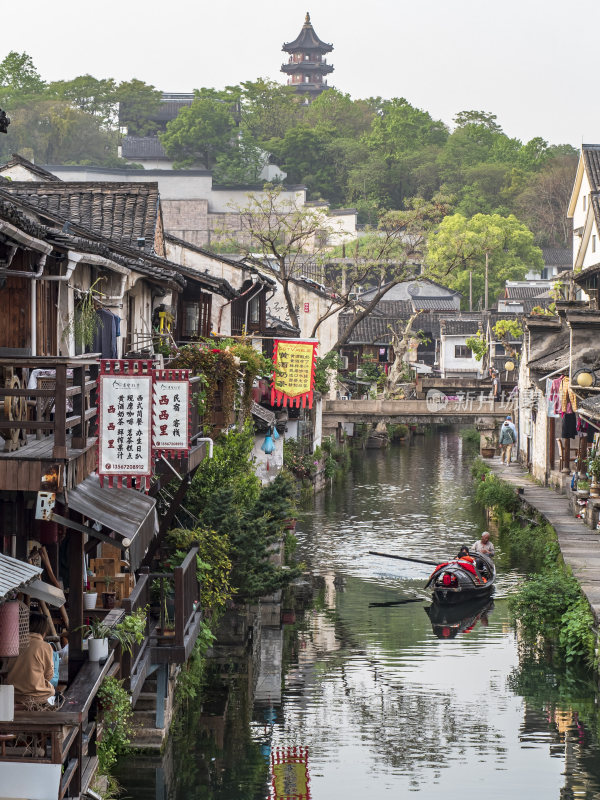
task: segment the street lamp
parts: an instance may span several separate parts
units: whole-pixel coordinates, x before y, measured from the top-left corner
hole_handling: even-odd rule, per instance
[[[504,364],[504,368],[507,372],[511,372],[515,369],[515,365],[513,361],[511,360],[507,360]]]

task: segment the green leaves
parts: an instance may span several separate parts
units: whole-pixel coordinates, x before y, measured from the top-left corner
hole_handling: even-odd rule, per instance
[[[427,263],[435,276],[463,294],[463,304],[468,300],[470,276],[472,272],[473,297],[475,303],[484,299],[486,253],[488,258],[489,299],[492,303],[503,289],[506,280],[522,280],[529,269],[542,269],[543,259],[541,251],[534,243],[533,233],[513,215],[505,217],[498,214],[487,215],[478,214],[469,219],[461,214],[454,214],[445,218],[434,233],[429,236],[427,250]]]

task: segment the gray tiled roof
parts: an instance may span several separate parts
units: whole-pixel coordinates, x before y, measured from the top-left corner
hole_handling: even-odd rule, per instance
[[[130,136],[125,136],[122,140],[122,157],[131,160],[149,158],[163,159],[167,160],[168,158],[157,136],[138,137]]]
[[[324,53],[333,50],[333,45],[326,43],[319,39],[310,21],[308,13],[306,19],[299,35],[294,40],[283,45],[282,50],[289,52],[297,50],[304,50],[317,49]]]
[[[0,554],[0,601],[12,591],[23,585],[28,583],[38,578],[43,571],[41,568],[8,556]]]
[[[582,152],[587,175],[591,186],[592,191],[600,191],[600,145],[582,144]]]
[[[572,268],[573,258],[573,251],[569,248],[541,248],[545,265],[548,266],[556,266],[564,269],[568,268]]]
[[[3,186],[4,190],[17,198],[33,205],[41,211],[48,211],[74,224],[83,226],[107,239],[137,247],[137,238],[145,238],[145,252],[151,252],[154,246],[159,204],[158,182],[135,183],[103,182],[60,182],[54,183],[12,182]]]
[[[455,335],[468,336],[476,334],[481,327],[480,320],[448,319],[440,320],[441,331],[447,335]]]
[[[435,310],[448,311],[459,308],[454,298],[448,297],[430,297],[416,296],[411,299],[415,310]]]
[[[506,299],[519,299],[534,298],[539,296],[546,292],[549,286],[532,285],[516,286],[507,286],[505,292]]]
[[[346,344],[348,345],[359,344],[389,344],[391,340],[391,335],[390,326],[395,326],[398,322],[398,318],[390,318],[378,316],[368,316],[357,325]],[[338,331],[340,335],[345,331],[353,316],[348,314],[338,316]]]
[[[29,171],[36,175],[40,181],[49,182],[59,182],[62,180],[52,173],[35,164],[17,153],[13,153],[10,160],[1,167],[10,167],[18,165],[22,166]]]

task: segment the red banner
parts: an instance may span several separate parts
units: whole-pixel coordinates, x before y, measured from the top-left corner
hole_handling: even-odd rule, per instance
[[[310,800],[310,780],[308,770],[308,747],[275,748],[272,753],[271,758],[272,786],[272,800]]]
[[[292,406],[305,408],[308,401],[308,407],[312,408],[317,341],[291,340],[275,340],[273,353],[274,371],[271,392],[271,404],[287,406],[288,402]]]

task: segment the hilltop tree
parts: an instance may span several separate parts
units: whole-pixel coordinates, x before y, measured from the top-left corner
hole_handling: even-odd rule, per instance
[[[152,117],[160,106],[162,93],[153,86],[135,78],[128,81],[124,81],[119,84],[115,93],[115,99],[119,104],[119,122],[121,126],[126,127],[130,135],[139,136],[145,136],[155,132],[157,124],[152,121]]]
[[[0,62],[0,100],[2,105],[13,104],[19,99],[41,94],[46,89],[46,85],[35,66],[31,57],[26,52],[20,53],[11,50],[6,57]]]
[[[486,263],[489,288],[487,297],[496,298],[504,288],[505,280],[522,280],[530,269],[540,269],[544,266],[541,250],[535,245],[533,235],[529,229],[512,215],[505,217],[495,214],[490,215],[478,214],[469,219],[461,214],[455,214],[445,218],[429,239],[427,247],[427,265],[434,275],[450,276],[447,285],[461,292],[464,298],[469,298],[470,277],[472,273],[473,297],[485,304]]]
[[[191,105],[182,108],[176,118],[167,124],[166,132],[159,135],[160,141],[167,155],[173,159],[176,168],[190,167],[200,164],[207,169],[212,169],[216,163],[217,157],[226,153],[232,149],[232,141],[236,124],[232,112],[226,103],[202,89],[196,96]]]

